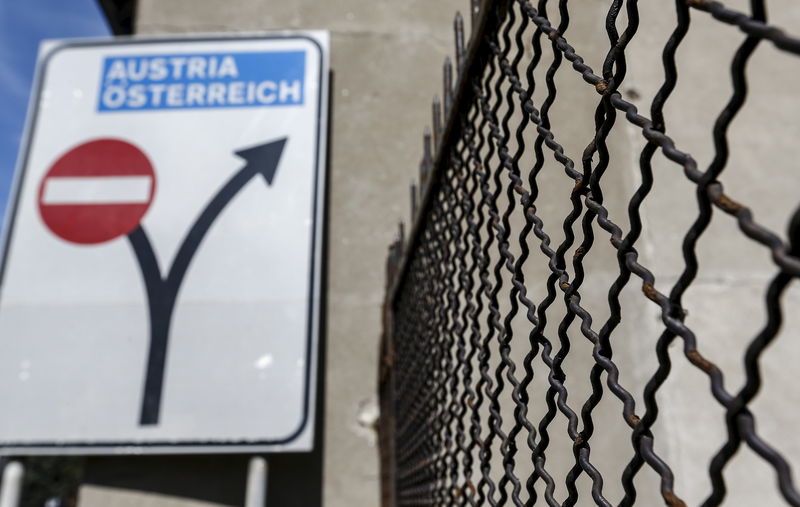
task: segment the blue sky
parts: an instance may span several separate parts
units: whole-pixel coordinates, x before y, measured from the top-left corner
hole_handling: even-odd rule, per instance
[[[22,134],[39,42],[43,39],[107,36],[111,33],[95,0],[0,0],[0,112],[0,192],[0,219],[4,213]]]

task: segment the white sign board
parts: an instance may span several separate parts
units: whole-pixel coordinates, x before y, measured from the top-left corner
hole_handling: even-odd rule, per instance
[[[327,106],[328,36],[325,32],[299,32],[273,36],[59,43],[42,50],[26,139],[7,220],[0,287],[0,454],[54,453],[304,451],[313,447]]]

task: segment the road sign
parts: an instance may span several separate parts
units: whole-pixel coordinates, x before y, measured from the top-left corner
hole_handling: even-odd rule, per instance
[[[155,177],[152,165],[145,154],[132,144],[116,139],[102,139],[87,142],[73,148],[55,162],[47,172],[40,186],[38,197],[39,210],[43,221],[53,233],[65,240],[80,244],[92,244],[108,241],[129,233],[137,227],[151,203],[155,189]]]
[[[326,127],[328,36],[322,31],[271,36],[56,43],[42,52],[26,141],[9,210],[0,276],[0,407],[0,454],[56,453],[302,451],[313,447]]]

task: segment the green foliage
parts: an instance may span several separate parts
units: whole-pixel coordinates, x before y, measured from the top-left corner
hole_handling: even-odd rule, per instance
[[[83,474],[84,464],[84,457],[36,457],[25,459],[25,483],[20,507],[43,507],[46,501],[52,498],[57,498],[61,500],[60,507],[75,507],[77,503],[78,488]]]

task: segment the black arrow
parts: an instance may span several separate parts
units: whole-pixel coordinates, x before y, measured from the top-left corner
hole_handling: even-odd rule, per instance
[[[272,184],[287,138],[274,141],[234,152],[246,161],[246,165],[234,175],[215,195],[194,223],[179,248],[166,277],[162,276],[153,248],[145,231],[141,225],[131,232],[128,237],[140,266],[146,289],[150,322],[150,342],[140,417],[140,425],[153,425],[158,423],[163,389],[164,371],[171,320],[178,293],[193,257],[211,226],[222,211],[250,180],[261,173],[268,186]]]

